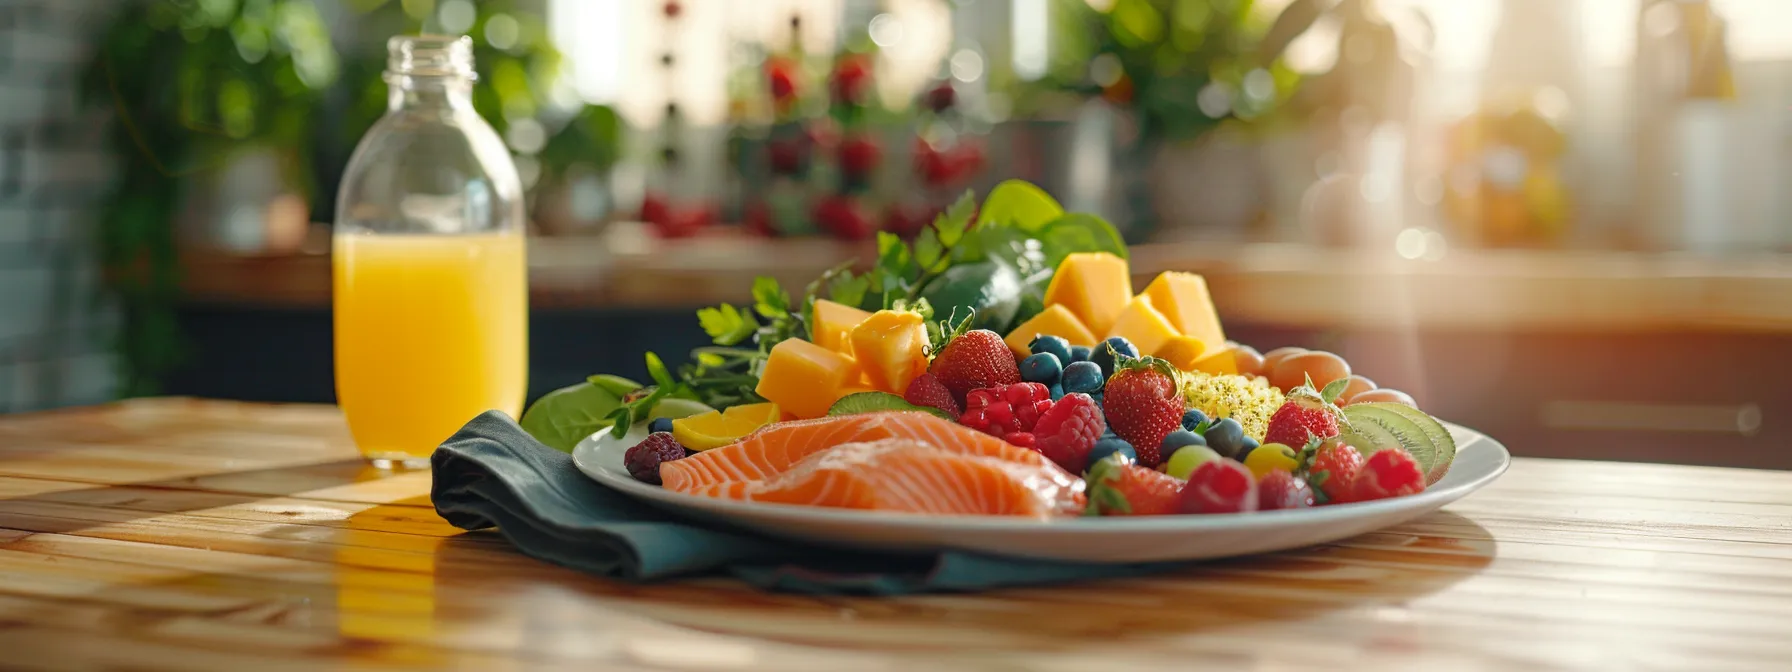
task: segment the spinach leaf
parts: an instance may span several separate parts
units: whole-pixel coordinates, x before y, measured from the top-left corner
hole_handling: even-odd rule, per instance
[[[1016,228],[1027,233],[1035,233],[1047,224],[1064,216],[1064,210],[1057,201],[1039,187],[1021,180],[1007,180],[997,185],[986,198],[977,218],[977,229],[989,224]]]
[[[1086,252],[1108,252],[1125,259],[1128,255],[1126,247],[1121,237],[1111,225],[1100,217],[1084,213],[1070,213],[1062,216],[1046,225],[1036,234],[1043,248],[1047,264],[1054,269],[1071,253]]]
[[[550,392],[532,404],[519,421],[519,425],[533,437],[552,448],[570,453],[579,442],[610,423],[608,416],[622,405],[622,397],[605,386],[586,381]]]

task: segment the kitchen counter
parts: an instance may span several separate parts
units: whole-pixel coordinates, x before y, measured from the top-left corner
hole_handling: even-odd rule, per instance
[[[1768,254],[1726,257],[1618,252],[1452,250],[1439,260],[1406,260],[1392,254],[1284,244],[1166,243],[1133,246],[1133,270],[1141,284],[1164,269],[1204,273],[1224,320],[1278,328],[1428,328],[1504,331],[1527,329],[1614,332],[1701,331],[1709,332],[1792,333],[1792,256]],[[600,238],[536,238],[530,247],[532,304],[543,308],[684,309],[726,301],[746,302],[753,277],[770,274],[789,288],[800,288],[823,271],[846,260],[875,258],[873,247],[821,240],[698,239],[668,243],[624,231]],[[265,307],[328,307],[330,288],[329,257],[323,254],[251,257],[188,252],[184,259],[183,289],[188,302]]]
[[[0,418],[0,643],[7,665],[31,669],[283,670],[317,668],[872,670],[1306,669],[1323,668],[1487,670],[1588,669],[1767,669],[1791,661],[1792,474],[1717,468],[1519,459],[1496,485],[1415,522],[1317,548],[1201,565],[1146,578],[989,593],[876,599],[765,594],[719,578],[626,586],[524,558],[492,533],[465,533],[437,519],[427,500],[429,473],[386,474],[363,466],[335,408],[162,399]]]

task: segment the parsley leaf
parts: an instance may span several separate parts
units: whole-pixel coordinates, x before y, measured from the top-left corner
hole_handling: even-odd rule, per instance
[[[934,272],[938,264],[942,259],[944,250],[941,240],[936,234],[934,228],[928,227],[923,230],[914,243],[914,257],[922,269],[927,272]]]
[[[973,192],[968,190],[943,213],[936,217],[932,227],[938,230],[939,242],[943,245],[949,247],[957,244],[969,227],[976,209],[976,204]]]
[[[829,289],[829,295],[831,300],[848,306],[857,307],[861,306],[870,288],[871,282],[870,276],[854,276],[849,270],[831,283]]]
[[[751,292],[755,302],[755,310],[761,315],[769,319],[789,314],[790,300],[788,293],[783,290],[775,279],[768,276],[758,276],[754,281]]]
[[[742,311],[730,304],[722,304],[715,307],[698,309],[697,314],[700,325],[716,344],[725,346],[736,345],[752,335],[760,327],[751,314]]]

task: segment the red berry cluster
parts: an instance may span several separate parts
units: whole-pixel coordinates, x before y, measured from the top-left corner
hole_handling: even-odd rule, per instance
[[[1040,416],[1051,410],[1053,403],[1046,385],[1037,383],[1015,383],[1008,386],[976,389],[966,395],[966,409],[960,417],[960,423],[970,427],[999,437],[1014,432],[1032,432]]]

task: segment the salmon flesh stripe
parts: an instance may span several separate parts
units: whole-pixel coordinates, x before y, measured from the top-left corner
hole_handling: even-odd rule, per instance
[[[843,444],[902,438],[919,441],[949,452],[989,457],[1017,463],[1056,467],[1043,455],[925,412],[905,411],[886,411],[771,424],[733,444],[705,451],[684,459],[661,464],[660,471],[665,489],[691,494],[717,483],[732,481],[757,481],[776,476],[809,456]]]
[[[717,482],[696,491],[692,494],[775,503],[855,509],[950,515],[1004,515],[1046,518],[1081,513],[1085,502],[1081,481],[1054,466],[1017,462],[996,457],[943,450],[925,442],[906,438],[890,438],[875,441],[843,444],[808,456],[782,473],[766,480]]]

